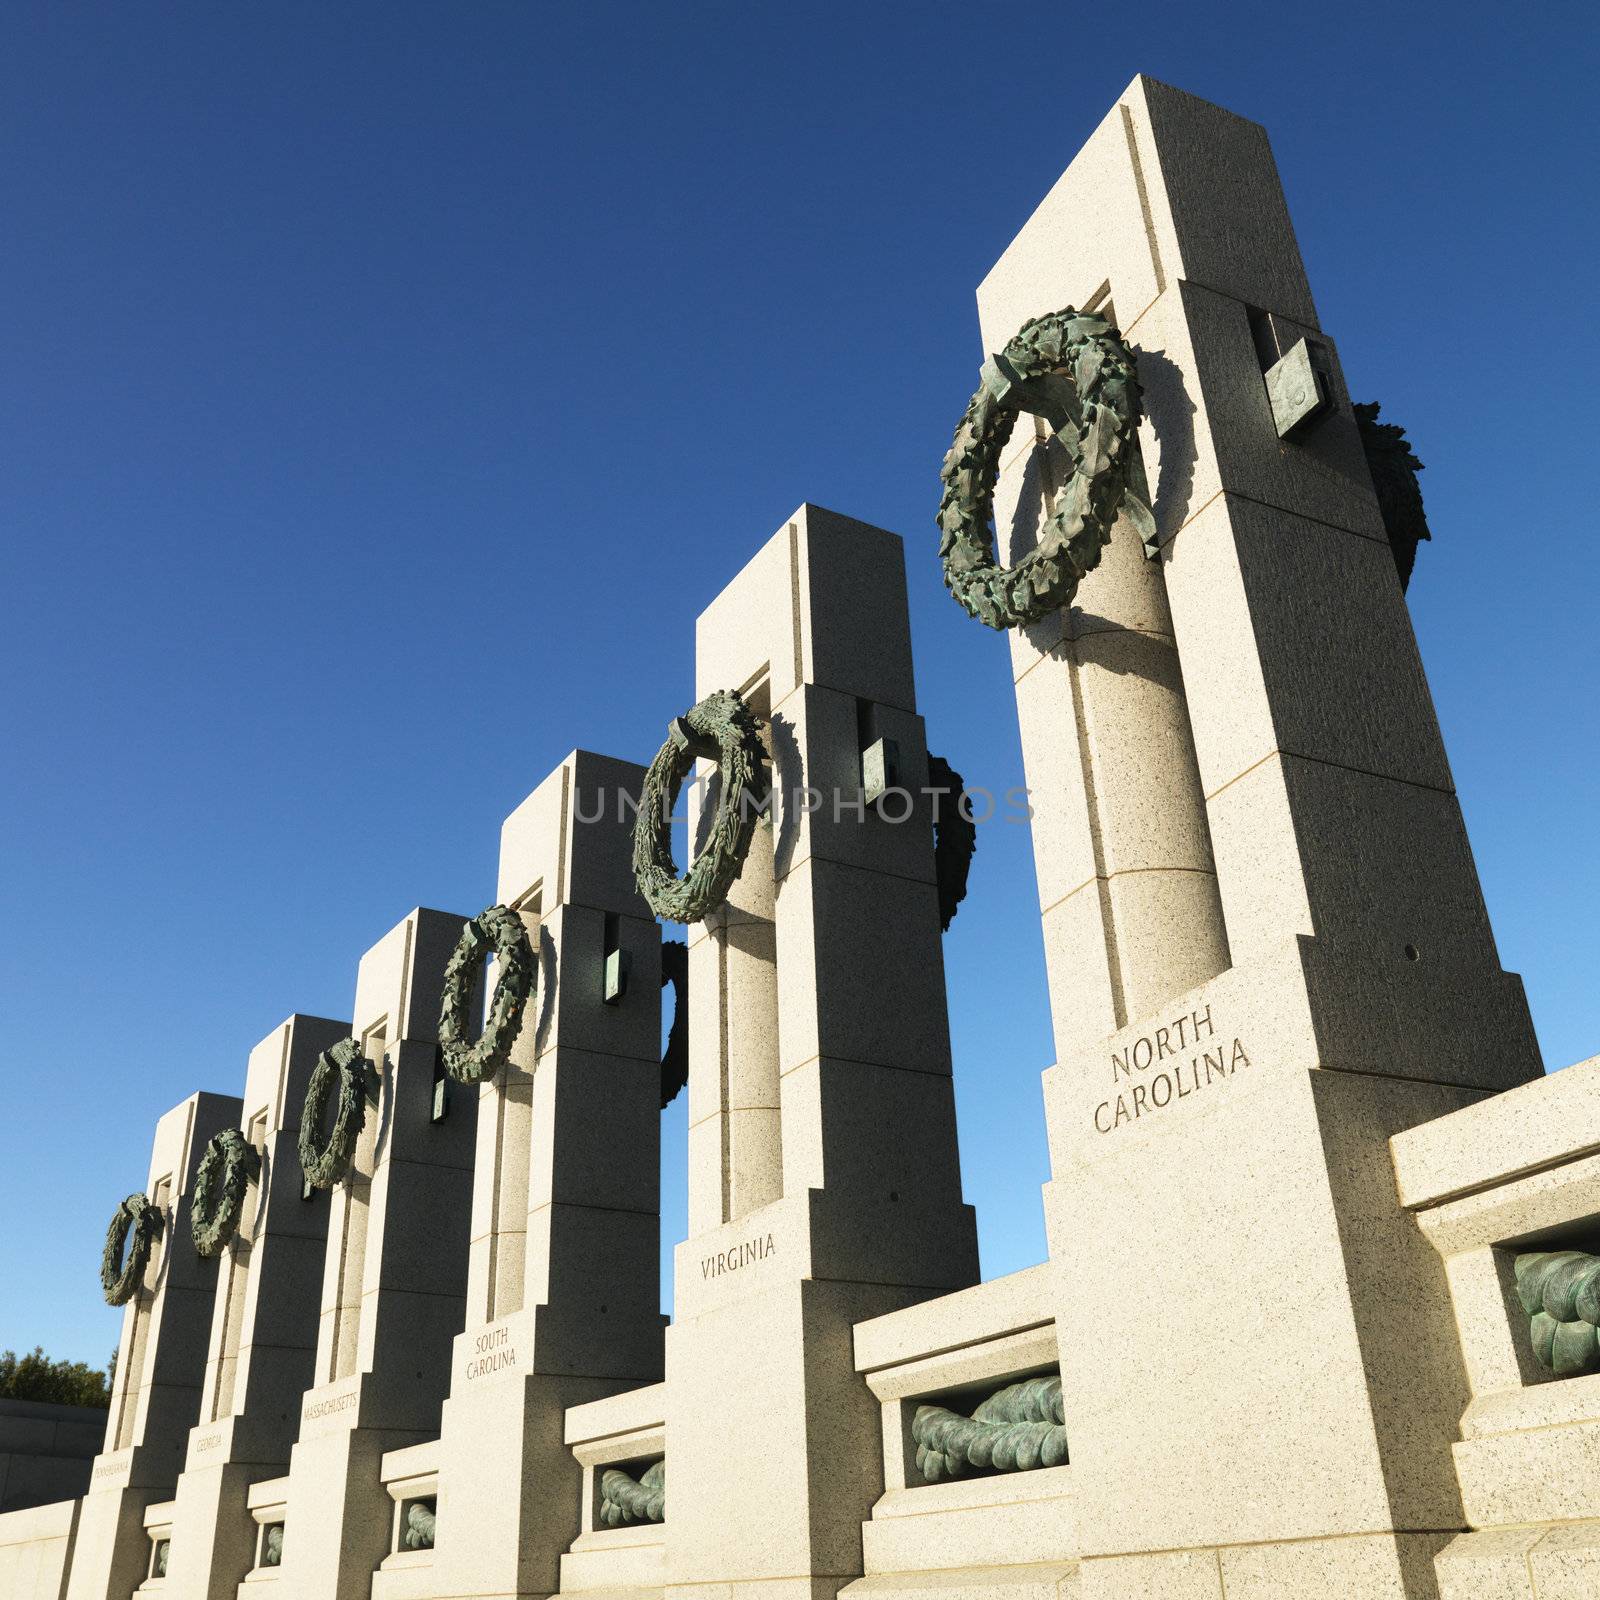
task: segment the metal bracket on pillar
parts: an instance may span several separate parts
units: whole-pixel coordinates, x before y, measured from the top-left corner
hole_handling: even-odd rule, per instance
[[[1326,347],[1302,338],[1265,372],[1265,382],[1278,436],[1285,438],[1333,409],[1331,366]]]
[[[895,740],[879,737],[862,752],[862,775],[863,797],[868,805],[876,804],[888,790],[899,786],[900,770],[898,748]]]
[[[628,977],[631,963],[628,952],[615,947],[605,957],[603,1001],[606,1005],[618,1004],[626,993]]]
[[[442,1054],[436,1047],[434,1059],[430,1122],[435,1123],[443,1121],[449,1113],[450,1080],[443,1067]]]

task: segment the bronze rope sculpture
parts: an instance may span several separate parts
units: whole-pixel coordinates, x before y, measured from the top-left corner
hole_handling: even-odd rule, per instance
[[[608,1469],[602,1474],[599,1519],[606,1527],[616,1527],[639,1522],[664,1522],[666,1464],[664,1458],[651,1465],[637,1481],[621,1469]]]
[[[1518,1296],[1530,1319],[1530,1331],[1535,1357],[1544,1368],[1563,1378],[1600,1371],[1600,1257],[1574,1250],[1518,1254],[1513,1265]]]
[[[1018,1471],[1064,1464],[1068,1459],[1060,1376],[1049,1376],[1009,1384],[980,1403],[969,1417],[938,1405],[920,1404],[914,1413],[912,1430],[918,1470],[929,1484],[983,1470]]]
[[[436,1506],[422,1501],[417,1501],[408,1506],[404,1542],[409,1549],[432,1549],[435,1544],[437,1524]]]

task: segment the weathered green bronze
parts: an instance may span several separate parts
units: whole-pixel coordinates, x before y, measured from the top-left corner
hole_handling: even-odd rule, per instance
[[[1412,450],[1401,426],[1378,421],[1379,403],[1355,403],[1352,408],[1403,592],[1407,588],[1412,574],[1419,541],[1431,540],[1417,474],[1425,468]]]
[[[1004,1387],[978,1405],[970,1418],[937,1405],[920,1405],[914,1414],[912,1428],[918,1471],[928,1484],[978,1471],[1019,1471],[1064,1464],[1068,1458],[1060,1377],[1052,1376],[1026,1380]]]
[[[281,1565],[282,1559],[284,1535],[284,1524],[276,1523],[267,1526],[264,1533],[261,1566],[266,1567],[276,1567]]]
[[[239,1128],[225,1128],[209,1141],[196,1173],[190,1204],[191,1233],[196,1251],[202,1258],[220,1255],[236,1232],[240,1222],[249,1185],[260,1175],[260,1156]]]
[[[1534,1353],[1541,1366],[1563,1378],[1600,1371],[1600,1257],[1575,1250],[1523,1253],[1515,1258],[1514,1273],[1519,1298],[1530,1319],[1530,1332]]]
[[[709,694],[682,717],[675,719],[645,778],[634,834],[633,867],[638,890],[656,915],[685,924],[701,920],[723,903],[745,860],[759,815],[754,788],[764,755],[757,719],[735,690]],[[671,851],[671,815],[684,781],[699,756],[718,760],[721,786],[715,817],[705,847],[680,879]]]
[[[328,1189],[343,1178],[351,1165],[365,1118],[369,1076],[374,1070],[353,1038],[341,1041],[319,1055],[308,1082],[300,1117],[298,1152],[305,1179],[314,1188]],[[318,1147],[319,1128],[328,1102],[336,1089],[338,1099],[334,1121],[326,1142]]]
[[[1028,321],[1002,352],[983,365],[981,385],[970,402],[941,469],[940,548],[946,585],[967,612],[995,629],[1025,626],[1070,603],[1082,578],[1097,566],[1119,511],[1132,520],[1147,548],[1152,547],[1156,529],[1150,507],[1129,487],[1142,396],[1131,351],[1111,324],[1101,317],[1068,309]],[[1071,474],[1035,547],[1009,569],[997,566],[992,518],[1000,455],[1023,411],[1045,417],[1072,458]]]
[[[661,944],[662,987],[672,986],[674,993],[674,1008],[672,1022],[661,1060],[661,1106],[664,1110],[688,1082],[688,979],[687,946],[683,941],[669,940]]]
[[[935,868],[941,929],[948,931],[961,901],[965,898],[971,863],[976,847],[976,826],[965,800],[963,777],[942,758],[929,753],[928,762],[928,788],[932,790]]]
[[[413,1549],[432,1549],[435,1544],[437,1521],[436,1507],[420,1500],[411,1504],[407,1510],[406,1527],[404,1542],[407,1547]]]
[[[137,1192],[126,1197],[118,1206],[107,1232],[101,1264],[101,1280],[104,1297],[108,1305],[119,1306],[133,1298],[143,1280],[153,1243],[163,1229],[162,1211],[144,1194]]]
[[[1278,437],[1286,438],[1302,431],[1333,408],[1334,398],[1330,359],[1326,347],[1318,341],[1301,338],[1263,374]]]
[[[637,1481],[621,1469],[608,1469],[602,1473],[599,1518],[608,1528],[643,1522],[664,1522],[665,1492],[665,1458],[650,1465]]]
[[[505,1066],[519,1034],[536,975],[534,955],[520,915],[497,904],[467,922],[446,967],[439,1025],[440,1055],[444,1070],[455,1080],[469,1085],[491,1076]],[[497,961],[497,977],[487,1022],[477,1043],[468,1043],[468,1014],[478,971],[491,948]]]

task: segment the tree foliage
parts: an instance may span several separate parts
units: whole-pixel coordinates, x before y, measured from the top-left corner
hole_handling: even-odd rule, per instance
[[[82,1363],[50,1359],[40,1346],[31,1353],[18,1356],[13,1350],[0,1351],[0,1398],[105,1408],[109,1407],[110,1391],[107,1372]]]

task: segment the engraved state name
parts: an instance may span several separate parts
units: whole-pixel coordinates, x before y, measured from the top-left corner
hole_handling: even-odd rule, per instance
[[[474,1341],[473,1355],[466,1364],[464,1376],[470,1381],[504,1369],[517,1367],[516,1348],[510,1342],[510,1329],[501,1327],[477,1336]]]
[[[1113,1095],[1096,1106],[1093,1115],[1095,1129],[1102,1134],[1170,1106],[1252,1064],[1238,1036],[1230,1041],[1216,1032],[1209,1005],[1202,1011],[1192,1011],[1111,1053]]]
[[[701,1264],[703,1280],[719,1277],[764,1259],[775,1252],[774,1235],[769,1231],[764,1237],[759,1235],[727,1249],[702,1257]]]
[[[353,1390],[348,1393],[306,1405],[303,1410],[303,1420],[310,1421],[354,1408],[358,1400],[358,1393]]]

